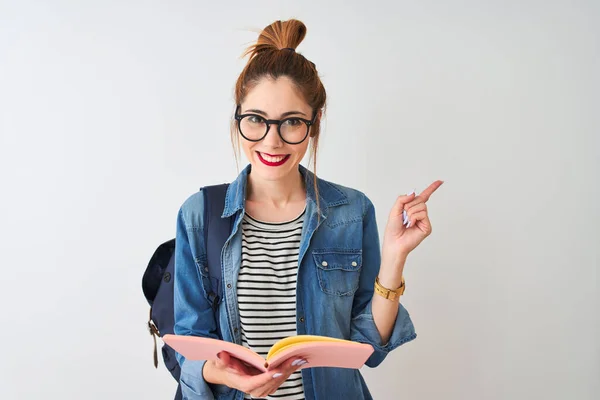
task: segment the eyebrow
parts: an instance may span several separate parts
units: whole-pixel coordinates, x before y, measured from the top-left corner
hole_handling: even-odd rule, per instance
[[[283,113],[280,118],[284,118],[290,115],[298,114],[302,115],[306,117],[306,114],[300,111],[290,111]],[[257,109],[249,109],[244,112],[246,113],[250,113],[248,112],[259,114],[264,116],[267,117],[267,113],[261,110]]]

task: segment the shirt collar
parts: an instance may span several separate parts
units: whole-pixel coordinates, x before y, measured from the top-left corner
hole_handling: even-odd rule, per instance
[[[251,170],[251,164],[248,164],[237,177],[229,186],[226,194],[224,212],[223,210],[222,218],[229,217],[238,211],[244,209],[245,204],[247,181],[248,176]],[[326,217],[329,206],[330,207],[348,203],[348,198],[343,192],[331,183],[317,177],[317,183],[319,194],[319,202],[322,216]],[[299,164],[299,170],[304,179],[307,192],[307,200],[316,203],[316,195],[314,185],[314,174],[305,167]]]

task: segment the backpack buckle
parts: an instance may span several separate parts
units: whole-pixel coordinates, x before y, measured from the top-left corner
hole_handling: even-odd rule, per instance
[[[147,327],[150,335],[156,335],[160,337],[160,334],[158,329],[154,323],[152,319],[152,308],[150,308],[149,317],[147,324]]]
[[[147,327],[150,335],[155,335],[160,336],[160,334],[157,327],[156,326],[152,321],[148,321]]]

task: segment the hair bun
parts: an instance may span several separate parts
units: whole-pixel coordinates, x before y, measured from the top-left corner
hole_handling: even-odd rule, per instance
[[[295,19],[291,19],[286,21],[279,20],[272,23],[263,29],[258,38],[257,42],[249,47],[244,54],[244,56],[249,54],[251,59],[259,52],[270,50],[281,50],[286,49],[295,50],[305,37],[307,29],[304,23]]]

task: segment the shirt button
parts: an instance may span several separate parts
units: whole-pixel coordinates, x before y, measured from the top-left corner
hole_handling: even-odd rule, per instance
[[[234,328],[234,333],[238,333],[238,328],[236,328],[238,327]]]
[[[299,320],[302,324],[304,322],[304,318],[302,317],[300,317]]]
[[[352,264],[352,266],[356,267],[357,266],[357,262],[353,261]]]
[[[322,266],[326,267],[328,264],[326,261],[323,261],[322,264]]]
[[[232,288],[232,285],[231,284],[227,284],[227,288],[230,289]]]
[[[204,269],[207,273],[209,269],[208,267],[204,267]]]

